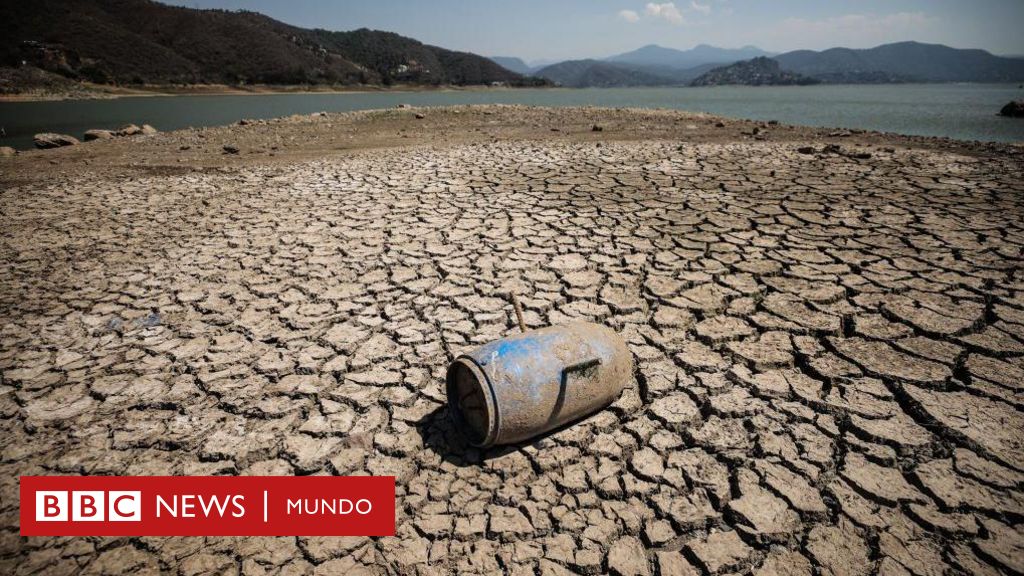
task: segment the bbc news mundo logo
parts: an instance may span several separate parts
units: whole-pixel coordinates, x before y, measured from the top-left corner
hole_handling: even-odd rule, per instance
[[[395,477],[354,477],[307,476],[303,477],[176,477],[20,476],[20,534],[24,536],[392,536],[395,532]]]

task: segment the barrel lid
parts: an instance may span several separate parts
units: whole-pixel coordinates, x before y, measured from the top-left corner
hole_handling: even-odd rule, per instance
[[[450,365],[446,378],[446,384],[450,416],[455,424],[465,435],[474,446],[485,447],[493,444],[497,437],[499,417],[493,391],[490,383],[475,361],[470,356],[460,356]]]

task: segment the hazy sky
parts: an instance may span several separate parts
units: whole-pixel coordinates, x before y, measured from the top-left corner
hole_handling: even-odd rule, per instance
[[[297,26],[344,30],[366,27],[397,32],[431,44],[488,55],[517,56],[529,61],[609,56],[653,43],[685,50],[701,42],[723,47],[751,45],[778,52],[801,48],[822,49],[837,46],[861,48],[894,41],[909,40],[941,43],[963,48],[983,48],[997,54],[1024,54],[1024,0],[677,0],[673,2],[630,0],[171,0],[167,3],[202,8],[250,9]]]

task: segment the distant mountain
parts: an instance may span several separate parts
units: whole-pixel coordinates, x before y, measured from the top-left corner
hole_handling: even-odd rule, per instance
[[[958,82],[1024,82],[1024,59],[996,56],[982,50],[958,49],[942,45],[902,42],[868,49],[835,48],[823,51],[800,50],[770,57],[780,64],[779,74],[769,70],[764,62],[719,72],[701,80],[701,86],[705,83],[807,83],[807,79],[781,74],[787,72],[829,83]],[[751,46],[730,50],[703,45],[684,51],[650,45],[603,60],[577,60],[558,63],[537,70],[535,74],[566,86],[650,86],[687,84],[716,68],[765,56],[766,52]]]
[[[564,86],[579,87],[649,86],[684,85],[706,72],[721,65],[768,54],[764,51],[750,46],[738,49],[724,49],[703,45],[685,51],[667,48],[652,44],[633,51],[601,60],[589,59],[560,62],[533,71],[534,75],[553,81]]]
[[[545,67],[535,72],[535,75],[567,87],[623,87],[668,85],[678,83],[675,79],[647,71],[637,67],[594,60],[576,60],[562,62]]]
[[[264,83],[269,84],[488,84],[496,81],[517,84],[534,82],[481,56],[430,46],[393,33],[363,29],[349,32],[304,29],[291,26],[254,12],[194,9],[174,7],[147,0],[34,0],[30,2],[0,2],[0,66],[20,67],[22,63],[77,80],[123,84],[219,83],[230,84]]]
[[[530,60],[527,64],[533,70],[537,70],[541,68],[555,64],[563,61],[564,60],[552,59],[539,59],[535,60]]]
[[[689,50],[679,50],[651,44],[630,52],[610,57],[604,60],[611,62],[644,66],[664,67],[678,69],[687,69],[706,64],[721,64],[750,59],[760,56],[770,56],[770,53],[753,46],[747,46],[737,49],[725,49],[703,44],[697,46]]]
[[[777,61],[767,57],[762,56],[751,59],[712,69],[692,81],[690,86],[748,85],[758,86],[763,85],[806,85],[820,83],[820,80],[793,72],[781,70],[780,65]]]
[[[826,82],[847,83],[916,81],[921,82],[1015,82],[1024,80],[1024,60],[997,56],[983,50],[973,49],[957,49],[942,45],[913,42],[900,42],[867,49],[834,48],[822,51],[799,50],[775,56],[782,69],[814,77]]]
[[[523,75],[528,75],[534,69],[521,59],[516,57],[508,57],[492,56],[488,58],[506,69]]]

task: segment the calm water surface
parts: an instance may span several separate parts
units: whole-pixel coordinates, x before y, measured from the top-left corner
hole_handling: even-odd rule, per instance
[[[544,89],[320,94],[282,94],[152,97],[42,102],[0,102],[0,122],[7,134],[0,144],[22,149],[31,148],[33,133],[54,131],[79,137],[90,128],[118,128],[126,123],[150,124],[161,130],[228,124],[243,118],[269,118],[322,111],[343,111],[392,107],[400,103],[422,106],[499,103],[557,106],[593,105],[597,106],[666,108],[707,112],[727,116],[815,126],[859,128],[907,134],[950,137],[959,139],[1009,142],[1024,141],[1024,119],[1001,118],[995,114],[1009,100],[1024,98],[1024,90],[1019,85],[936,84],[928,85],[830,85],[794,87],[615,88],[599,89]]]

